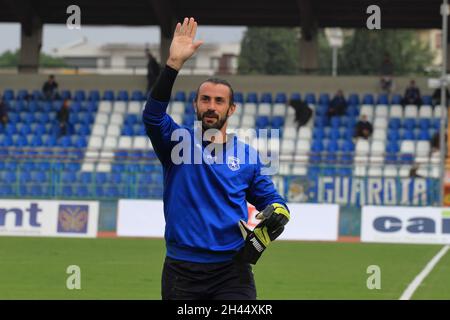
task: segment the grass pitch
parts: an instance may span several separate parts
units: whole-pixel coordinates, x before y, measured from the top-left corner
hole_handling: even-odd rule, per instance
[[[0,237],[0,299],[160,299],[160,281],[165,249],[163,239],[130,239],[126,238],[98,239],[35,238],[19,237]],[[405,245],[352,243],[296,242],[279,241],[272,244],[254,268],[255,278],[259,299],[398,299],[408,285],[442,246],[436,245]],[[413,295],[413,299],[450,299],[450,253],[446,254]],[[69,276],[66,272],[69,265],[78,265],[81,269],[81,290],[67,290],[66,281]],[[381,289],[368,290],[366,283],[369,276],[366,269],[371,265],[378,265],[381,270]]]

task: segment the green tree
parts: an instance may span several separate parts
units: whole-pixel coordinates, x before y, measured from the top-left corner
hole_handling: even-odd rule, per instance
[[[380,73],[381,66],[385,53],[389,54],[394,67],[394,75],[419,74],[426,74],[433,58],[432,53],[426,45],[421,43],[416,32],[409,30],[402,30],[386,29],[374,31],[363,29],[358,29],[351,35],[344,38],[344,46],[339,50],[338,59],[338,74],[353,74],[376,75]],[[320,53],[320,66],[322,71],[326,70],[329,75],[331,72],[331,50],[326,41],[319,41]]]
[[[0,55],[0,67],[18,67],[20,51],[19,49],[14,52],[8,50],[4,52]],[[57,67],[66,67],[67,65],[63,59],[54,57],[40,52],[39,63],[40,67],[50,67],[48,68]]]
[[[249,27],[245,33],[241,43],[241,51],[238,60],[238,73],[243,74],[295,74],[298,70],[299,49],[298,40],[298,29],[292,28],[263,28]]]

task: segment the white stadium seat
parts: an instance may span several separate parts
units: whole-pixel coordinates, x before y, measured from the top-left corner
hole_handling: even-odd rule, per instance
[[[135,136],[133,139],[133,149],[147,149],[148,147],[148,140],[150,140],[146,137],[140,136]]]
[[[375,116],[378,117],[382,117],[387,118],[388,116],[388,106],[386,105],[377,105],[375,109]]]
[[[289,139],[296,139],[297,137],[298,132],[297,132],[296,128],[292,127],[288,127],[284,129],[283,133],[283,137]]]
[[[110,118],[110,122],[108,123],[113,124],[122,125],[124,121],[123,114],[119,114],[113,113]]]
[[[115,113],[122,114],[126,113],[127,107],[126,102],[122,101],[115,101],[113,107],[113,112]]]
[[[110,113],[112,112],[112,103],[109,101],[100,101],[98,109],[98,112],[105,113],[109,114]]]
[[[312,136],[312,131],[310,127],[301,127],[299,130],[299,139],[301,139],[310,140]]]
[[[175,102],[172,102],[170,112],[171,115],[178,114],[184,114],[185,109],[185,105],[184,102],[177,101],[173,101]]]
[[[243,111],[244,115],[256,115],[257,107],[258,106],[254,103],[245,103],[243,106]]]
[[[115,137],[120,136],[120,126],[116,124],[110,124],[107,128],[106,135],[109,136],[113,136]]]
[[[401,142],[400,151],[402,153],[414,154],[415,152],[415,141],[411,140],[405,140]]]
[[[402,118],[403,116],[403,107],[400,105],[391,105],[390,110],[390,118]]]
[[[91,136],[88,143],[88,149],[101,149],[103,145],[103,138],[99,136]]]
[[[117,137],[109,137],[109,136],[105,138],[103,146],[104,149],[109,150],[116,149],[117,147]]]
[[[406,105],[405,108],[404,117],[407,118],[417,118],[418,114],[418,109],[416,105]]]
[[[422,105],[419,110],[419,118],[432,118],[433,116],[433,111],[431,106],[429,105]]]
[[[244,115],[242,118],[241,123],[241,127],[244,128],[254,128],[255,126],[255,116],[253,115],[249,115],[244,113]]]
[[[287,108],[285,104],[279,103],[277,103],[273,105],[273,116],[282,116],[284,117],[286,113],[286,108]]]
[[[271,104],[267,103],[260,103],[258,109],[258,115],[261,116],[270,116],[272,112],[271,108]]]
[[[143,106],[141,102],[137,101],[131,101],[130,103],[129,101],[127,113],[130,114],[141,114],[143,109]]]
[[[93,127],[91,135],[94,136],[105,136],[106,132],[106,130],[105,125],[101,124],[95,124]]]
[[[374,107],[371,105],[362,105],[360,111],[360,115],[366,115],[369,121],[373,121],[372,120],[374,113]]]
[[[107,125],[109,122],[109,115],[105,113],[101,112],[98,112],[95,120],[95,124],[100,124]]]
[[[132,141],[131,137],[125,136],[121,136],[119,139],[118,148],[121,149],[131,149],[132,147]]]
[[[383,129],[379,129],[375,128],[373,133],[372,138],[374,140],[379,140],[383,141],[387,139],[386,138],[387,130]]]
[[[374,128],[377,129],[382,129],[386,130],[386,129],[388,125],[387,119],[385,118],[376,117],[374,123]]]
[[[384,167],[383,174],[386,177],[397,177],[398,173],[396,166],[392,165],[388,165]]]

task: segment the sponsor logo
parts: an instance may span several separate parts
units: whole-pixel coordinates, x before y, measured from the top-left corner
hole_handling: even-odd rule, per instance
[[[59,205],[58,216],[57,233],[87,233],[88,220],[89,212],[89,205]]]
[[[24,221],[24,212],[28,212],[29,216],[28,225],[31,227],[39,227],[42,225],[38,221],[38,213],[43,211],[39,208],[37,203],[31,203],[29,209],[15,208],[0,208],[0,227],[5,226],[6,224],[6,216],[14,216],[14,226],[19,227],[24,226],[25,222]]]
[[[227,164],[229,168],[233,171],[235,171],[239,170],[240,166],[240,160],[237,158],[233,156],[229,156],[227,160]]]
[[[258,252],[262,252],[264,250],[260,243],[258,242],[256,238],[252,238],[251,240],[250,238],[250,241]]]
[[[390,216],[382,216],[378,217],[373,221],[373,225],[374,229],[380,232],[387,233],[394,233],[399,231],[404,230],[409,233],[414,234],[424,233],[429,234],[450,234],[450,211],[443,211],[442,214],[441,226],[441,230],[437,230],[437,222],[435,219],[428,217],[414,217],[407,219],[403,219],[398,217]]]

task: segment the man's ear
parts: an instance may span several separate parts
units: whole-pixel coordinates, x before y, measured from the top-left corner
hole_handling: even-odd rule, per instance
[[[233,103],[229,108],[228,111],[228,116],[231,116],[235,111],[237,106],[235,106],[237,105]]]

